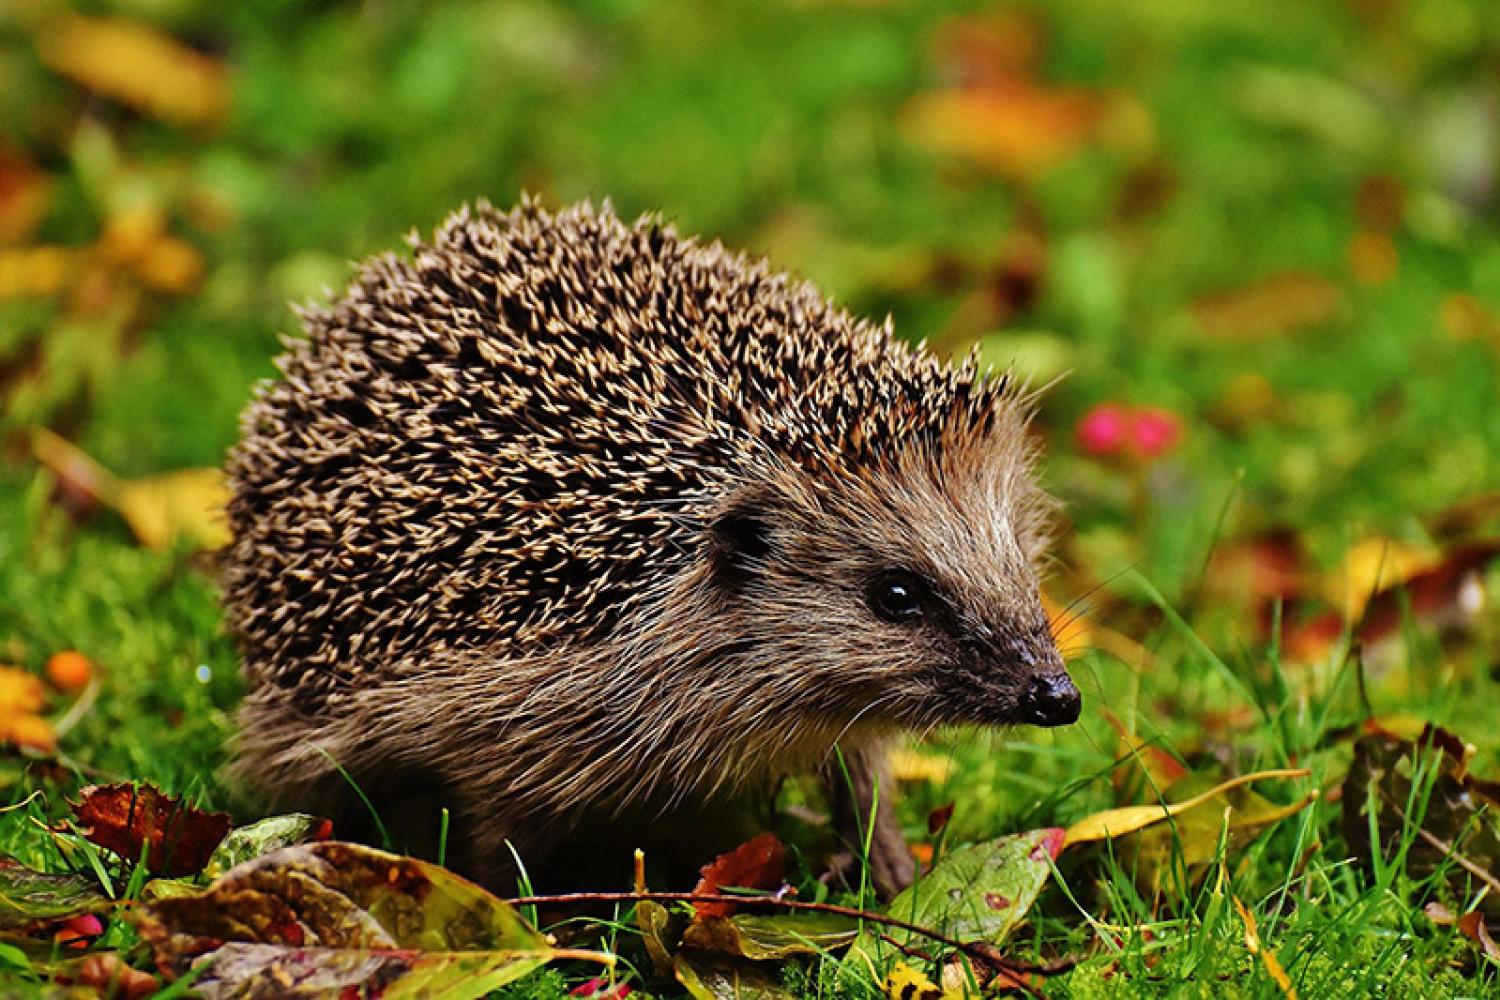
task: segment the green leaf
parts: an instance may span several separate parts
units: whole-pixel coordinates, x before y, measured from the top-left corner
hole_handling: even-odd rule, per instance
[[[933,930],[960,941],[1000,944],[1024,919],[1051,873],[1051,864],[1062,847],[1064,831],[1057,828],[1044,828],[959,849],[946,856],[933,870],[895,898],[887,909],[890,916]],[[925,947],[932,945],[910,932],[866,925],[842,961],[845,972],[880,980],[873,973],[886,965],[896,950],[879,938],[881,933]]]
[[[696,921],[687,928],[683,941],[684,946],[725,953],[754,960],[780,959],[799,954],[813,954],[850,944],[858,934],[857,920],[841,915],[810,912],[774,915],[738,914],[728,918],[716,917]]]
[[[636,904],[636,920],[647,952],[658,973],[664,976],[671,975],[673,946],[667,943],[673,916],[662,904],[650,900],[643,900]]]
[[[299,844],[311,840],[326,840],[331,824],[323,818],[301,813],[293,813],[270,817],[248,825],[231,830],[214,851],[204,871],[211,878],[219,876],[235,866],[280,848]]]
[[[17,928],[39,921],[107,911],[114,904],[99,888],[97,881],[91,877],[78,874],[47,874],[35,871],[10,858],[0,857],[0,928]]]
[[[208,960],[214,964],[194,986],[205,997],[240,996],[249,985],[275,977],[285,996],[320,996],[354,987],[382,990],[385,997],[478,997],[561,956],[611,962],[613,956],[557,950],[509,906],[481,888],[435,865],[353,844],[326,842],[279,849],[232,869],[198,895],[157,899],[134,916],[160,967],[178,976]]]
[[[770,972],[763,967],[747,961],[734,961],[701,954],[692,955],[680,953],[674,958],[673,971],[678,981],[694,1000],[794,1000],[795,994],[789,990]]]

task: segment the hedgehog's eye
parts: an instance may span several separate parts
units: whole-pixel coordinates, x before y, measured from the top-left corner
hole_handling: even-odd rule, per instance
[[[927,587],[918,576],[903,570],[887,570],[878,575],[870,585],[866,597],[871,610],[879,617],[888,622],[899,623],[913,619],[922,613],[927,593]]]

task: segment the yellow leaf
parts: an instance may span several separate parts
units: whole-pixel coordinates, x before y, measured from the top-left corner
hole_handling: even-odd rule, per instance
[[[1253,916],[1237,896],[1230,896],[1244,923],[1246,947],[1252,955],[1259,955],[1268,973],[1289,1000],[1297,1000],[1298,994],[1289,977],[1273,952],[1262,947],[1258,934],[1257,924]]]
[[[1308,769],[1273,769],[1233,778],[1182,802],[1167,804],[1131,806],[1105,810],[1084,818],[1068,828],[1064,840],[1064,847],[1078,843],[1105,839],[1134,832],[1192,809],[1232,789],[1255,781],[1279,778],[1299,778],[1309,776]]]
[[[1041,596],[1041,601],[1049,621],[1049,630],[1055,643],[1062,647],[1080,651],[1089,649],[1094,645],[1091,625],[1080,610],[1060,604],[1045,591]]]
[[[45,753],[52,753],[56,748],[56,734],[51,723],[45,718],[32,714],[18,714],[14,715],[0,715],[0,741]]]
[[[944,784],[948,779],[952,770],[952,761],[947,758],[921,753],[906,747],[898,747],[889,752],[888,763],[892,777],[898,781],[909,782],[929,782],[935,784]]]
[[[230,534],[224,512],[230,494],[221,473],[218,469],[194,468],[122,482],[112,501],[142,543],[153,549],[166,549],[180,536],[186,537],[204,549],[217,549],[228,543]]]
[[[71,15],[56,20],[42,30],[37,39],[38,52],[46,65],[93,91],[112,98],[143,112],[179,124],[213,123],[222,117],[228,105],[227,75],[223,64],[191,49],[155,28],[122,19],[96,18]]]
[[[44,298],[60,291],[77,268],[80,256],[76,250],[58,246],[40,246],[35,247],[0,250],[0,301],[30,298]]]
[[[0,717],[8,717],[12,715],[34,713],[40,710],[44,701],[44,687],[40,677],[22,668],[13,666],[0,666]]]
[[[181,536],[201,548],[214,549],[226,545],[231,538],[224,512],[230,493],[218,469],[200,468],[180,470],[133,480],[121,480],[74,445],[42,427],[33,432],[33,453],[58,479],[64,489],[102,503],[118,511],[143,545],[158,550],[170,547]]]
[[[1344,608],[1345,621],[1358,621],[1372,595],[1378,592],[1406,582],[1440,562],[1440,557],[1432,551],[1381,537],[1374,537],[1356,544],[1346,555],[1341,569],[1331,575],[1325,584],[1325,595],[1330,602]]]
[[[197,249],[191,244],[171,236],[161,236],[150,245],[135,265],[136,271],[147,284],[162,291],[180,293],[189,291],[196,285],[204,270],[203,261]]]

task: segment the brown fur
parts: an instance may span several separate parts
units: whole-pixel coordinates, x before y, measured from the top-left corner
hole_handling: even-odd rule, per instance
[[[585,205],[551,216],[529,200],[510,214],[462,209],[407,261],[389,255],[370,261],[338,304],[304,314],[309,339],[290,342],[281,378],[258,392],[229,463],[235,540],[224,571],[225,605],[245,656],[251,692],[242,712],[236,775],[276,804],[327,811],[352,808],[335,760],[383,804],[426,782],[453,805],[470,868],[494,882],[507,870],[506,838],[531,859],[601,815],[670,813],[720,802],[798,771],[826,770],[835,743],[854,764],[855,799],[868,799],[882,741],[904,728],[1028,721],[1027,684],[1061,675],[1031,568],[1044,547],[1047,500],[1034,485],[1026,399],[968,366],[954,369],[827,304],[815,291],[713,245],[684,240],[652,217],[630,226]],[[921,620],[886,622],[873,613],[867,590],[893,567],[932,585]],[[877,873],[888,890],[910,875],[889,815],[881,816]]]

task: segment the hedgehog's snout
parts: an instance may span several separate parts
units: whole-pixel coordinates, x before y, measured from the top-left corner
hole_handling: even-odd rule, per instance
[[[1071,724],[1078,719],[1081,709],[1081,695],[1068,673],[1055,643],[1048,634],[1044,633],[1036,645],[1022,644],[1016,650],[1016,657],[1028,673],[1019,701],[1020,721],[1028,724],[1049,727]]]
[[[1079,718],[1081,707],[1081,695],[1068,673],[1063,668],[1036,673],[1030,680],[1023,696],[1021,705],[1025,723],[1049,727],[1071,724]]]

